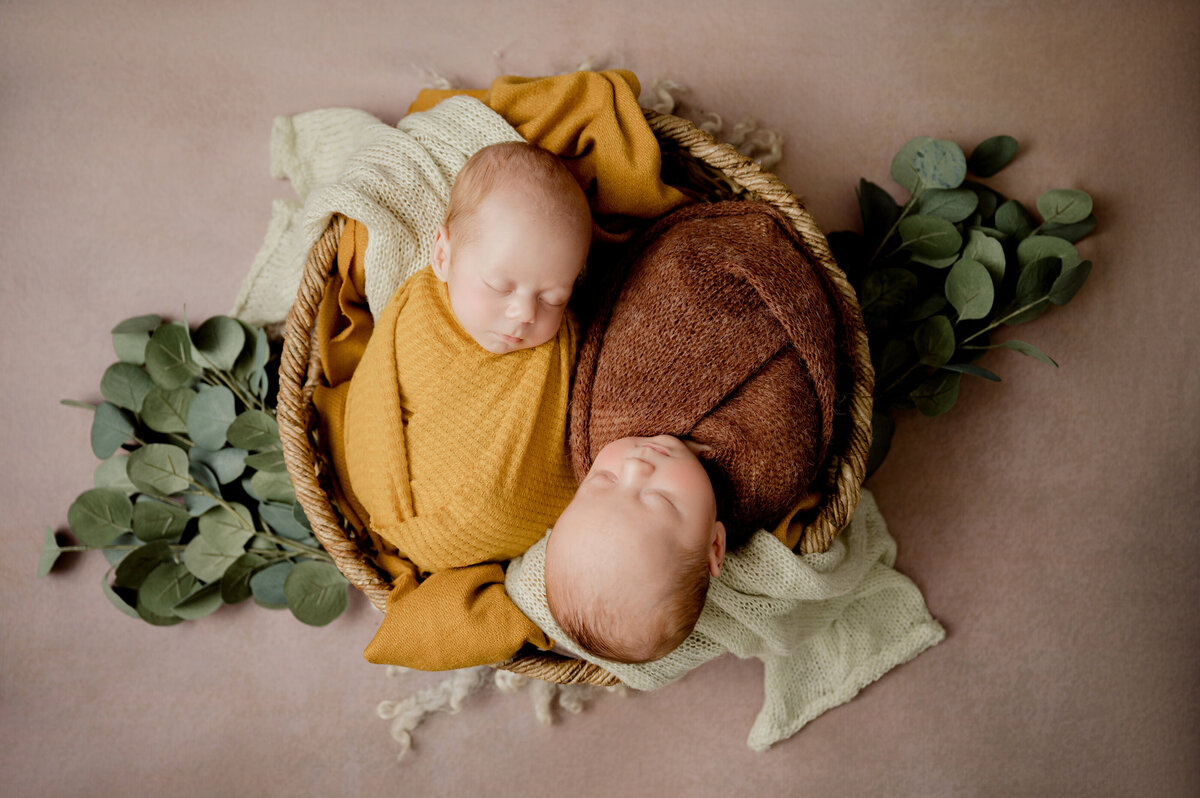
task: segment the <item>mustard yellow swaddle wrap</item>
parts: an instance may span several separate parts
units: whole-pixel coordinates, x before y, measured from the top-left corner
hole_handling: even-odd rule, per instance
[[[554,339],[538,347],[495,356],[479,347],[453,317],[445,285],[427,267],[407,280],[379,318],[349,386],[343,408],[344,472],[338,474],[381,552],[394,581],[383,623],[365,653],[370,661],[433,670],[492,663],[509,658],[527,641],[546,649],[551,643],[505,595],[502,564],[538,541],[572,497],[575,484],[564,450],[571,368],[578,339],[573,320],[566,319]]]
[[[658,140],[650,128],[637,99],[642,87],[635,74],[626,70],[607,70],[599,72],[583,71],[543,78],[499,77],[485,90],[422,90],[409,109],[410,113],[430,109],[448,97],[464,94],[478,99],[502,116],[526,141],[558,155],[578,181],[588,197],[596,224],[596,236],[603,240],[626,240],[634,229],[628,218],[656,219],[687,201],[683,193],[661,181],[662,156]]]

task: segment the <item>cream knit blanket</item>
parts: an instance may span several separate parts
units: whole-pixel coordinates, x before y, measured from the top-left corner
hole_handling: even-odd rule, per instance
[[[447,99],[428,111],[410,114],[393,127],[360,110],[334,108],[275,118],[271,139],[271,176],[289,179],[300,200],[276,200],[264,242],[242,286],[231,314],[251,324],[264,325],[283,321],[294,302],[307,255],[326,228],[334,212],[365,223],[371,237],[364,264],[367,300],[373,316],[378,316],[397,287],[411,274],[428,264],[435,230],[443,221],[454,177],[473,153],[490,144],[522,140],[515,130],[499,115],[474,98],[459,96]]]
[[[798,556],[767,532],[757,531],[746,545],[727,554],[721,574],[710,583],[707,602],[693,633],[671,655],[640,665],[620,664],[582,654],[555,623],[545,600],[544,571],[545,537],[508,566],[506,588],[513,600],[556,644],[609,670],[626,685],[646,691],[662,687],[709,660],[729,651],[742,658],[757,657],[764,662],[764,701],[746,744],[758,751],[790,736],[824,711],[851,700],[864,686],[943,639],[945,631],[929,614],[918,587],[892,567],[897,549],[870,492],[865,490],[851,521],[825,553]]]

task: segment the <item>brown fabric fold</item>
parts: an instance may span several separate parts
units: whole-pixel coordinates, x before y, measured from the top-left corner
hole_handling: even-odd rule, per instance
[[[623,269],[624,277],[602,302],[579,353],[571,407],[570,447],[576,478],[581,479],[602,447],[620,437],[671,434],[710,446],[700,457],[713,481],[719,512],[734,546],[758,528],[773,526],[803,504],[833,441],[838,403],[837,376],[842,336],[833,290],[819,265],[810,260],[786,218],[771,206],[755,201],[688,206],[659,221],[636,242]]]

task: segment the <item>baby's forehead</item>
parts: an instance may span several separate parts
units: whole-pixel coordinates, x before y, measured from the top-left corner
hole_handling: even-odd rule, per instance
[[[572,549],[596,549],[607,550],[627,548],[639,551],[645,555],[664,558],[676,556],[678,547],[672,528],[672,522],[661,514],[635,500],[619,496],[592,496],[578,492],[553,528],[548,544],[561,543]]]

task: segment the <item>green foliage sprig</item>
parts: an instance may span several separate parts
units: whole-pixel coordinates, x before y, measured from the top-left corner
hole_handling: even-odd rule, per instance
[[[299,620],[316,626],[329,623],[347,608],[347,582],[317,541],[295,496],[285,466],[274,411],[274,389],[266,366],[275,355],[264,331],[223,315],[211,318],[191,332],[184,323],[166,323],[156,314],[127,319],[111,330],[117,361],[105,371],[99,388],[105,401],[95,405],[67,400],[63,403],[94,410],[91,437],[92,452],[102,461],[95,471],[94,488],[81,494],[68,510],[68,524],[81,546],[60,546],[52,529],[47,526],[38,575],[47,574],[63,551],[101,550],[112,565],[103,581],[103,594],[123,613],[161,627],[208,615],[225,603],[237,603],[252,597],[258,605],[275,609],[288,607]]]
[[[828,236],[834,254],[859,296],[875,371],[873,439],[866,471],[873,472],[887,455],[894,427],[892,411],[916,408],[928,417],[945,413],[955,404],[964,374],[998,382],[1001,377],[974,362],[990,349],[1007,348],[1056,367],[1057,363],[1033,344],[1013,339],[992,343],[991,335],[1002,328],[1034,321],[1052,305],[1069,303],[1091,272],[1091,261],[1082,260],[1074,244],[1096,228],[1092,198],[1082,190],[1056,189],[1043,193],[1036,202],[1040,222],[1022,204],[967,176],[989,178],[1009,164],[1017,154],[1018,141],[1002,134],[983,141],[967,158],[956,143],[928,137],[912,138],[892,160],[891,178],[911,193],[902,206],[881,187],[862,178],[857,193],[864,232],[842,231]]]

